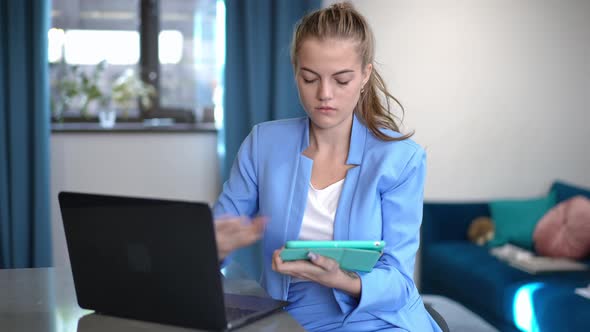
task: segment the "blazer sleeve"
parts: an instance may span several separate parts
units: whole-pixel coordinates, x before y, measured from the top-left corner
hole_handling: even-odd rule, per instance
[[[395,312],[407,305],[416,295],[413,278],[415,259],[419,244],[419,232],[422,218],[423,200],[423,192],[426,169],[426,157],[423,148],[417,148],[402,171],[398,181],[381,195],[382,215],[382,235],[387,244],[383,254],[372,271],[367,273],[359,273],[361,280],[361,295],[360,300],[351,301],[352,298],[342,291],[336,289],[335,296],[343,312],[350,312],[346,319],[347,320],[357,312],[361,311],[382,312]]]
[[[254,217],[258,210],[258,175],[257,171],[258,149],[257,143],[258,141],[258,126],[255,126],[243,142],[232,166],[228,180],[224,183],[222,191],[213,209],[215,218],[225,215]]]

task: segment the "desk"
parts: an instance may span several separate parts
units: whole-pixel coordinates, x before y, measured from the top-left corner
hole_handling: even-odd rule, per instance
[[[0,332],[21,332],[38,331],[59,332],[138,331],[186,332],[195,330],[93,314],[92,311],[81,309],[77,304],[71,271],[67,268],[59,269],[47,268],[23,269],[0,270]],[[268,317],[243,327],[238,331],[305,331],[287,312],[281,312]],[[224,288],[229,292],[253,295],[264,294],[263,290],[255,282],[246,280],[224,280]]]

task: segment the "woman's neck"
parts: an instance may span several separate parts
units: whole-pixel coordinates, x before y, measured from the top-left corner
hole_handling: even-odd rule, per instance
[[[339,126],[333,128],[325,129],[320,128],[314,125],[312,121],[310,124],[310,139],[308,151],[315,155],[319,153],[323,155],[327,154],[330,155],[347,155],[349,150],[351,132],[352,128],[352,117],[348,123],[343,123]]]

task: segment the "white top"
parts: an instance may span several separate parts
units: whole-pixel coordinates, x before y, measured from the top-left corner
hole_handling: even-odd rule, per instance
[[[323,189],[316,189],[310,182],[306,207],[298,240],[333,240],[334,220],[339,198],[343,187],[344,179],[343,179]],[[292,277],[291,283],[306,281],[306,280]]]
[[[316,189],[310,182],[306,207],[299,236],[299,240],[333,240],[334,219],[340,195],[343,187],[344,179],[334,183],[323,189]]]

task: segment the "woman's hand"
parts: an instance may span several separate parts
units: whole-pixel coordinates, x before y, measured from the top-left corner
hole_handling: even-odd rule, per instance
[[[224,217],[215,221],[215,234],[219,260],[222,260],[234,250],[251,244],[260,239],[263,233],[266,222],[266,217],[258,217],[252,220],[246,217]]]
[[[327,287],[340,289],[348,293],[354,297],[359,299],[361,292],[361,282],[359,277],[356,273],[342,270],[339,265],[335,260],[311,252],[307,255],[311,260],[300,260],[285,262],[281,259],[280,254],[283,248],[274,251],[273,256],[272,267],[274,271],[291,276],[316,282]]]

